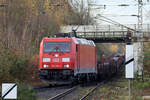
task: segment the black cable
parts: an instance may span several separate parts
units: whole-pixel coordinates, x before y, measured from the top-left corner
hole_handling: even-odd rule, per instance
[[[105,18],[105,19],[110,21],[114,24],[117,24],[131,30],[137,32],[137,30],[131,28],[120,23],[106,17],[101,15],[98,16],[102,17]]]
[[[149,12],[146,8],[143,7],[143,9],[144,9],[146,13],[150,13]]]
[[[97,19],[111,24],[117,25],[115,23],[102,19]]]

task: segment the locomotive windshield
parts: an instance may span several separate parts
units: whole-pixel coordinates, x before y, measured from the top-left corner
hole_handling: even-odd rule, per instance
[[[45,42],[44,45],[44,52],[69,52],[70,50],[70,42]]]

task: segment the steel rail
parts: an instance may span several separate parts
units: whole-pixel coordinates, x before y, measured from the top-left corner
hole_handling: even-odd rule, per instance
[[[90,90],[88,93],[81,97],[83,98],[79,99],[80,100],[84,100],[85,99],[92,93],[100,86],[106,83],[108,80],[106,80],[100,83],[95,87],[91,89]]]
[[[63,92],[58,94],[55,96],[48,99],[49,100],[57,100],[72,92],[78,87],[76,86]]]
[[[79,100],[83,100],[87,97],[96,89],[97,89],[98,86],[97,86],[92,89]]]

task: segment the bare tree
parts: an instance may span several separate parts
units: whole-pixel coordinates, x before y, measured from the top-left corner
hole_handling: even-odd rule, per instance
[[[43,13],[46,12],[45,8],[49,5],[43,5],[46,4],[46,0],[43,1],[39,0],[34,0],[30,1],[30,0],[0,0],[0,3],[3,1],[2,4],[8,4],[0,8],[0,24],[1,22],[0,29],[0,40],[7,48],[20,50],[24,52],[24,53],[28,53],[29,51],[33,51],[33,48],[38,48],[40,42],[43,37],[53,33],[57,33],[59,30],[59,25],[55,23],[53,15],[48,14],[48,11],[47,13]]]
[[[90,8],[89,4],[93,2],[90,0],[71,0],[70,3],[70,4],[72,7],[73,12],[72,15],[68,16],[70,17],[69,20],[69,24],[77,25],[81,24],[79,25],[82,25],[94,24],[94,21],[91,15],[90,14]]]
[[[0,0],[0,3],[6,4],[2,7],[0,7],[0,42],[2,42],[4,46],[10,49],[13,49],[21,51],[26,54],[34,51],[34,49],[39,49],[39,44],[41,40],[43,37],[57,33],[59,30],[60,25],[68,24],[77,25],[83,25],[92,24],[93,20],[90,14],[89,8],[88,4],[92,1],[88,0],[83,2],[83,0],[72,0],[75,2],[70,2],[70,5],[68,2],[71,0]]]

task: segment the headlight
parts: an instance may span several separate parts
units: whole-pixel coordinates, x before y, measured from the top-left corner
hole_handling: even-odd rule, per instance
[[[48,65],[43,65],[44,68],[48,68],[50,66]]]
[[[56,54],[55,53],[55,57],[58,57],[60,55]]]
[[[62,62],[70,62],[70,58],[62,58]]]
[[[50,62],[51,59],[49,58],[43,58],[43,62]]]
[[[64,65],[64,67],[69,68],[69,67],[68,63],[67,65]]]

